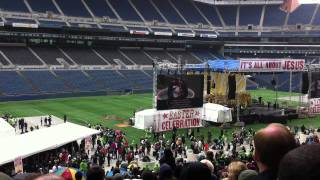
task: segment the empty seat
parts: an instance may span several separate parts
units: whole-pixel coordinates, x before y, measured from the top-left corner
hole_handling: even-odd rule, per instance
[[[59,14],[59,12],[53,3],[52,0],[28,0],[28,2],[31,7],[31,8],[34,12],[38,12],[45,13],[48,11],[52,12],[56,14]]]
[[[280,9],[279,5],[267,5],[265,9],[264,21],[263,25],[266,26],[283,26],[287,13],[281,10]]]
[[[4,93],[6,94],[4,95],[18,95],[33,94],[35,93],[32,88],[32,86],[23,79],[17,72],[13,71],[0,71],[0,91]]]
[[[127,0],[109,0],[110,3],[117,12],[119,15],[123,20],[132,21],[142,21],[142,20],[137,13],[129,3]]]
[[[151,1],[155,2],[154,3],[170,23],[177,24],[187,24],[181,18],[177,12],[171,5],[168,1],[169,0],[149,0]]]
[[[203,3],[195,2],[195,4],[201,11],[211,23],[212,25],[217,26],[222,26],[222,24],[218,15],[216,11],[215,6]]]
[[[73,71],[62,70],[58,70],[60,71],[55,71],[55,72],[58,76],[61,79],[67,84],[72,86],[73,90],[82,92],[89,91],[96,91],[98,90],[95,82],[90,79],[87,77],[86,77],[84,73],[80,71],[76,71],[72,70]]]
[[[126,65],[130,65],[134,64],[125,57],[116,49],[99,48],[95,48],[95,50],[112,64],[117,64],[115,60],[119,60],[126,64]]]
[[[0,47],[0,49],[9,59],[13,64],[18,65],[42,65],[42,62],[38,59],[25,47]]]
[[[86,3],[90,9],[93,14],[98,17],[108,17],[113,19],[117,19],[116,15],[113,12],[106,2],[105,0],[85,0]]]
[[[50,71],[21,71],[21,73],[35,85],[39,89],[41,93],[58,93],[70,91],[61,80],[57,79]]]
[[[32,47],[32,48],[42,60],[46,62],[46,64],[51,65],[61,65],[61,63],[56,60],[59,58],[61,58],[70,65],[74,65],[74,63],[67,58],[58,48],[50,47]]]
[[[81,1],[82,0],[56,0],[56,1],[60,8],[64,13],[65,15],[79,17],[91,17],[91,16]]]
[[[152,65],[152,61],[153,62],[148,56],[144,54],[144,52],[138,49],[133,50],[131,49],[122,49],[121,51],[126,54],[129,58],[137,64],[142,65]]]
[[[153,80],[152,78],[141,71],[139,70],[121,70],[120,73],[121,73],[130,81],[134,83],[135,87],[134,87],[135,89],[146,90],[151,90],[153,87]]]
[[[226,5],[222,6],[219,6],[217,7],[224,21],[227,26],[236,26],[237,9],[237,6],[231,5],[228,6]]]
[[[168,61],[174,63],[176,62],[176,60],[167,54],[166,51],[162,50],[145,50],[147,53],[148,54],[153,58],[156,59],[156,58],[160,61],[164,61],[162,60]]]
[[[103,61],[103,60],[92,51],[92,49],[88,48],[62,48],[64,52],[66,52],[77,64],[82,65],[107,65],[107,63]]]
[[[188,23],[195,24],[201,23],[204,24],[208,24],[207,22],[201,15],[194,6],[192,2],[193,1],[183,0],[173,0],[172,2],[182,15],[186,20]]]
[[[120,75],[117,71],[113,70],[92,70],[90,71],[86,71],[93,79],[105,89],[118,91],[121,90],[127,90],[132,89],[133,86],[132,83]]]
[[[156,20],[160,22],[165,22],[163,18],[161,16],[153,6],[150,2],[149,0],[132,0],[132,2],[140,13],[141,13],[145,20],[150,21]]]
[[[196,58],[189,53],[190,52],[184,51],[167,51],[174,57],[175,57],[176,60],[180,59],[178,58],[181,57],[181,63],[193,64],[197,64],[202,62]]]
[[[0,7],[3,11],[7,11],[22,12],[29,12],[23,0],[1,0],[0,3]]]

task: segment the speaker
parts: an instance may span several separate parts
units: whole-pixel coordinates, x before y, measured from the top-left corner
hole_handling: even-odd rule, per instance
[[[304,94],[308,94],[309,86],[309,74],[306,72],[305,71],[302,75],[302,86],[301,93]]]
[[[235,99],[236,93],[236,79],[234,75],[229,75],[228,80],[229,88],[228,99]]]
[[[210,94],[211,86],[211,76],[209,76],[211,75],[207,76],[207,94]]]

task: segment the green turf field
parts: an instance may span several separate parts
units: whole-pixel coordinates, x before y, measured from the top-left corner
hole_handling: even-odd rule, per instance
[[[132,116],[135,110],[143,109],[152,107],[152,94],[137,94],[135,95],[101,96],[81,97],[69,98],[51,99],[27,101],[5,102],[0,103],[0,114],[9,113],[17,117],[21,117],[43,115],[51,114],[61,118],[66,113],[70,121],[86,125],[89,121],[92,125],[100,123],[105,126],[120,129],[114,125],[124,122],[124,120],[105,120],[105,117],[109,115],[114,115],[119,118],[126,119]],[[311,119],[296,120],[288,123],[290,125],[300,125],[304,124],[307,126],[320,127],[320,118],[319,117]],[[129,139],[137,141],[141,137],[145,135],[144,131],[129,127],[123,129],[128,135]],[[250,92],[253,96],[257,97],[261,96],[271,101],[275,96],[273,91],[267,90],[255,90]],[[207,135],[207,131],[212,129],[213,137],[217,137],[220,131],[217,127],[211,127],[209,128],[202,128],[200,132]],[[265,126],[264,124],[255,124],[247,126],[255,129],[259,129]],[[278,97],[289,96],[289,93],[280,92]],[[185,130],[180,130],[179,133],[185,133]],[[226,132],[231,135],[231,129]]]

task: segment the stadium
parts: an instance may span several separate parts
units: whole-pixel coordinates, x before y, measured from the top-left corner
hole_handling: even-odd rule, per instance
[[[227,179],[231,180],[258,179],[282,180],[291,179],[320,179],[320,175],[316,168],[319,163],[320,101],[320,1],[316,0],[0,0],[0,11],[0,179],[53,179],[76,180],[129,179],[160,180]]]

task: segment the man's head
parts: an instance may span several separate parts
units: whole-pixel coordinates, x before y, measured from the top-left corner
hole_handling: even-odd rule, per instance
[[[254,157],[255,160],[258,164],[260,171],[261,172],[268,169],[270,170],[277,171],[279,163],[283,156],[289,151],[295,148],[296,146],[295,140],[293,136],[286,127],[280,124],[274,124],[267,125],[267,127],[260,130],[255,134],[254,139],[254,144],[255,148]]]
[[[311,145],[304,145],[291,151],[284,156],[280,163],[279,168],[279,180],[298,180],[303,179],[307,180],[320,179],[320,173],[319,169],[320,165],[320,144],[313,144]]]
[[[87,179],[88,180],[103,180],[105,176],[105,172],[101,167],[97,166],[95,166],[91,167],[88,171],[86,180]]]

